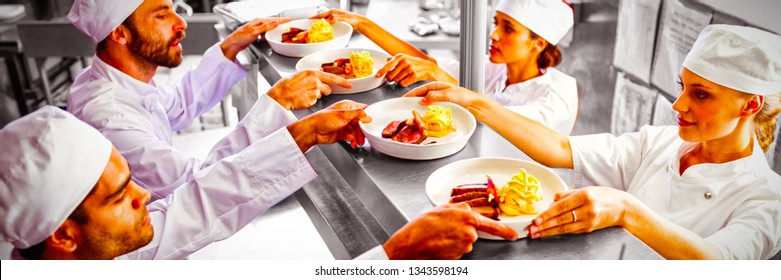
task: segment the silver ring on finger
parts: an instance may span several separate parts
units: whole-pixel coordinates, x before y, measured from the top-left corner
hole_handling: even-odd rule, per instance
[[[573,219],[572,223],[578,222],[577,221],[577,217],[574,211],[575,210],[571,210],[572,217]]]

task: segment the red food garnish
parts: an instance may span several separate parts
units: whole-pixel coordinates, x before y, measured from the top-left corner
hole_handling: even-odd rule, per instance
[[[498,199],[497,190],[495,185],[490,177],[491,176],[486,175],[487,179],[487,190],[489,202],[493,201],[497,199]]]

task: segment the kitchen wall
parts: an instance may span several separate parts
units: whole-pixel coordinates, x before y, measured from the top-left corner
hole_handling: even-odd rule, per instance
[[[720,8],[720,1],[665,0],[623,1],[619,3],[615,36],[617,42],[612,57],[607,58],[612,62],[615,73],[612,109],[612,118],[609,131],[616,134],[638,130],[642,125],[676,125],[675,112],[671,109],[671,105],[678,95],[675,82],[683,60],[696,39],[700,31],[710,24],[724,24],[745,25],[776,32],[774,28],[781,27],[781,23],[761,26],[750,22],[763,22],[753,18],[739,19],[738,15],[757,15],[766,14],[765,10],[778,10],[781,6],[780,2],[766,3],[776,8],[750,3],[742,7],[751,11]],[[781,173],[781,147],[774,145],[766,155],[771,166],[776,172]],[[592,108],[584,107],[581,100],[581,110],[589,110]],[[776,139],[780,137],[777,126]]]
[[[604,113],[612,110],[615,75],[615,70],[611,64],[615,42],[617,6],[617,1],[594,1],[587,4],[580,4],[575,6],[576,22],[572,32],[572,38],[567,47],[560,46],[562,53],[562,62],[556,68],[576,78],[579,92],[579,111],[573,135],[610,132],[611,116]]]

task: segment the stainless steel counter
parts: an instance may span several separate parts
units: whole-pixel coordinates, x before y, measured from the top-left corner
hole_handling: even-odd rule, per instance
[[[431,161],[413,161],[394,158],[372,150],[368,144],[355,150],[344,144],[322,145],[309,152],[307,156],[316,168],[320,177],[295,195],[299,200],[337,259],[352,258],[385,241],[388,237],[411,219],[432,207],[425,194],[424,187],[426,179],[435,170],[449,163],[463,159],[478,157],[509,157],[523,159],[529,158],[488,127],[479,123],[476,131],[465,148],[452,156]],[[463,258],[468,259],[619,259],[657,259],[661,257],[625,230],[618,228],[610,228],[588,234],[563,236],[538,240],[522,239],[515,242],[479,240],[475,243],[473,252]],[[272,84],[293,71],[297,59],[281,56],[272,52],[266,43],[259,43],[249,48],[258,61],[258,70]],[[386,84],[378,88],[364,93],[349,95],[333,95],[322,98],[311,109],[294,112],[299,118],[324,108],[340,100],[349,99],[368,104],[387,99],[401,96],[416,85],[404,88]],[[569,170],[554,170],[567,181]]]

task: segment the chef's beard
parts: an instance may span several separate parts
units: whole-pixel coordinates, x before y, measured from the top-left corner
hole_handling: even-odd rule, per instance
[[[74,253],[78,259],[85,260],[104,260],[113,259],[122,255],[132,252],[145,246],[151,242],[154,236],[154,229],[150,227],[150,231],[145,230],[144,222],[149,213],[144,210],[144,214],[139,216],[132,228],[132,231],[113,232],[97,231],[84,231],[84,235],[81,242]]]
[[[156,65],[171,68],[177,67],[181,64],[183,57],[182,58],[181,48],[173,51],[171,47],[173,43],[184,38],[186,33],[183,31],[178,32],[174,37],[167,41],[162,38],[156,34],[149,34],[153,32],[142,33],[132,24],[130,24],[129,28],[132,38],[129,47],[134,54],[147,61]]]

